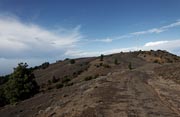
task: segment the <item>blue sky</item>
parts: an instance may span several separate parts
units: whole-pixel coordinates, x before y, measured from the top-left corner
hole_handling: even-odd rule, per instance
[[[132,51],[142,49],[142,50],[159,49],[167,50],[175,54],[180,55],[180,6],[180,0],[0,0],[0,74],[6,74],[11,72],[13,67],[17,65],[18,62],[28,62],[30,66],[38,65],[46,61],[54,62],[59,59],[90,56],[97,56],[101,54],[108,54],[123,51]]]

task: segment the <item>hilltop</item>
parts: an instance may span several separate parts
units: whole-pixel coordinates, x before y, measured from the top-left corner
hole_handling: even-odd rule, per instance
[[[7,105],[0,108],[0,113],[1,117],[14,117],[18,116],[22,117],[26,116],[27,117],[35,116],[40,117],[138,117],[176,117],[180,117],[180,57],[172,54],[166,51],[159,50],[155,51],[149,51],[124,52],[108,55],[102,55],[98,57],[91,57],[75,59],[66,59],[63,61],[58,61],[52,64],[46,63],[40,66],[32,68],[37,83],[40,87],[40,92],[34,96],[23,101],[19,102],[15,105]]]

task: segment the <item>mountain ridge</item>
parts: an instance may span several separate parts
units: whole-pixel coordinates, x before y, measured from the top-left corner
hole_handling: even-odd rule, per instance
[[[142,117],[147,116],[163,116],[167,117],[171,116],[176,117],[180,116],[179,102],[180,94],[177,92],[180,92],[180,70],[178,69],[180,65],[180,57],[162,50],[155,51],[142,51],[119,53],[108,55],[102,55],[99,57],[91,57],[75,59],[69,59],[48,65],[46,68],[38,68],[34,70],[34,73],[36,80],[40,87],[40,93],[31,98],[18,103],[16,106],[8,105],[0,109],[0,114],[3,116],[21,116],[58,117],[99,117],[103,116],[108,117],[120,116],[124,117],[133,116],[138,116]]]

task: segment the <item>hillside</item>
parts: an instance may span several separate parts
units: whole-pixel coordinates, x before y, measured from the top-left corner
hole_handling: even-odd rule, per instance
[[[180,57],[164,51],[159,50],[157,51],[143,51],[120,53],[98,57],[94,57],[74,59],[69,59],[51,64],[46,68],[38,68],[33,71],[37,82],[40,87],[40,92],[31,98],[18,103],[15,105],[7,105],[4,107],[0,108],[0,117],[51,117],[180,117]]]

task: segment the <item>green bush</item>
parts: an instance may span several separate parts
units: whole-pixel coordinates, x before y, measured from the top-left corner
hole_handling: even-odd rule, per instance
[[[88,81],[94,78],[92,76],[88,76],[83,79],[86,81]]]
[[[75,62],[74,58],[73,60],[72,58],[70,61],[70,64],[74,64]]]
[[[4,90],[1,86],[0,88],[0,107],[1,107],[7,104],[8,103],[4,94]]]
[[[62,83],[66,83],[70,81],[71,79],[67,77],[69,76],[66,76],[62,79]]]
[[[1,85],[5,83],[9,80],[9,76],[11,75],[8,75],[4,76],[0,76],[0,85]]]
[[[37,84],[35,80],[34,74],[27,68],[28,66],[25,62],[25,64],[23,63],[18,64],[18,67],[15,68],[13,73],[10,75],[9,80],[5,85],[4,88],[4,96],[8,102],[9,103],[14,103],[31,97],[36,94],[39,90],[39,86]]]
[[[103,64],[104,63],[100,63],[99,66],[102,66]]]
[[[75,83],[72,82],[70,83],[68,83],[64,86],[71,86]]]
[[[132,66],[131,61],[128,66],[129,69],[132,70]]]
[[[42,64],[41,67],[43,69],[47,69],[45,68],[49,67],[49,62],[46,62]]]
[[[64,61],[70,60],[68,59],[70,58],[65,58],[65,60]]]
[[[118,60],[116,58],[114,61],[115,66],[116,65],[118,65]]]
[[[63,84],[61,83],[57,84],[56,85],[56,89],[62,88],[63,86]]]

